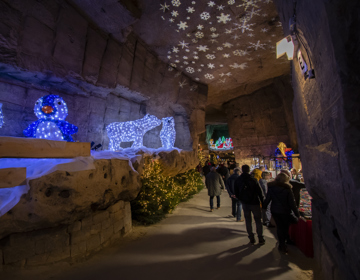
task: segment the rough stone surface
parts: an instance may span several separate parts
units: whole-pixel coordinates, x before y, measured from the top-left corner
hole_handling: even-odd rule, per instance
[[[360,153],[358,143],[360,138],[359,127],[359,96],[360,86],[359,79],[360,73],[358,65],[359,57],[358,44],[360,37],[358,30],[360,23],[358,15],[360,11],[359,3],[355,1],[344,2],[337,0],[329,4],[328,1],[302,2],[297,2],[297,27],[302,40],[300,47],[303,56],[308,67],[315,67],[315,79],[305,80],[301,72],[297,59],[293,60],[292,75],[292,82],[294,90],[294,99],[293,108],[306,187],[312,196],[314,252],[316,260],[320,263],[325,279],[345,279],[354,280],[360,278],[359,264],[360,260],[360,245],[358,237],[360,233],[360,206],[358,202],[359,190],[357,183],[359,179],[358,164]],[[285,27],[293,13],[293,3],[281,1],[276,1],[281,19]]]
[[[179,152],[175,150],[169,153],[165,152],[161,152],[158,154],[159,158],[159,162],[163,172],[164,176],[174,176],[180,173],[183,173],[191,169],[196,167],[199,163],[199,161],[196,152],[187,152],[183,151]]]

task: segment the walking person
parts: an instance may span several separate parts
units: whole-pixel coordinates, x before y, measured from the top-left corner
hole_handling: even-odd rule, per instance
[[[227,180],[225,185],[229,195],[232,201],[232,213],[233,217],[236,217],[236,221],[239,222],[243,222],[244,220],[245,219],[241,219],[241,215],[242,207],[241,202],[236,198],[235,194],[234,185],[236,180],[240,175],[240,171],[237,167],[236,169],[235,167],[234,172]]]
[[[220,174],[216,172],[216,168],[215,167],[211,167],[211,169],[210,173],[206,175],[205,182],[206,187],[208,190],[208,194],[210,197],[210,211],[212,212],[214,208],[213,205],[213,200],[216,195],[217,203],[217,209],[221,208],[220,207],[220,201],[221,189],[224,189],[225,187],[223,180]]]
[[[247,233],[250,240],[250,243],[254,244],[255,240],[253,231],[252,226],[252,213],[256,224],[256,232],[258,236],[259,244],[261,245],[265,244],[265,240],[263,236],[263,227],[261,219],[261,210],[260,203],[263,204],[264,196],[261,188],[257,180],[250,175],[250,168],[248,165],[244,165],[241,167],[243,173],[236,179],[235,184],[235,195],[242,203],[245,220]]]
[[[268,187],[267,185],[270,180],[270,172],[264,171],[262,173],[262,179],[259,180],[259,183],[262,189],[264,196],[266,197],[268,191]],[[264,225],[268,227],[275,227],[270,224],[271,218],[271,213],[270,208],[271,204],[270,202],[266,209],[262,209],[263,226]]]
[[[286,240],[290,240],[289,239],[290,216],[292,211],[299,218],[299,213],[297,208],[295,202],[294,196],[289,181],[290,177],[283,173],[279,173],[276,177],[274,181],[268,183],[268,192],[262,208],[266,208],[271,201],[271,213],[276,223],[279,245],[278,250],[286,254],[288,253],[287,249]]]

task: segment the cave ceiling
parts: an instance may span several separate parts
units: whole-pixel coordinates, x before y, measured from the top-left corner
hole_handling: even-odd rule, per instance
[[[132,30],[157,54],[160,59],[168,64],[168,70],[176,75],[177,69],[195,81],[209,85],[208,106],[209,112],[221,109],[222,104],[241,95],[249,94],[262,87],[270,84],[272,79],[290,72],[289,63],[285,56],[276,60],[276,42],[284,37],[283,30],[274,3],[270,0],[155,0],[120,1],[108,0],[99,2],[90,0],[85,1],[73,0],[77,5],[105,30],[121,38],[125,34],[124,30]],[[178,86],[183,88],[191,86],[180,82]],[[119,12],[125,16],[119,17]]]

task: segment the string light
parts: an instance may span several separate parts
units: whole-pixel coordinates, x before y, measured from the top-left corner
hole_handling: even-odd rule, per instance
[[[2,103],[0,103],[0,129],[2,127],[4,123],[3,116],[2,107]]]
[[[47,95],[38,99],[35,104],[34,111],[35,114],[38,118],[38,120],[29,125],[28,128],[23,131],[24,135],[28,137],[43,139],[73,142],[75,140],[70,136],[78,131],[78,127],[65,121],[66,116],[68,115],[68,111],[67,106],[65,102],[60,96],[56,95]]]
[[[150,130],[160,125],[161,121],[156,116],[147,114],[144,117],[144,118],[133,121],[123,122],[116,122],[109,124],[106,128],[108,136],[110,140],[109,146],[109,150],[114,151],[121,149],[120,145],[122,141],[123,142],[129,142],[134,141],[131,147],[134,148],[138,148],[143,146],[143,138],[145,133]]]
[[[160,137],[162,145],[162,147],[166,149],[170,149],[174,148],[174,146],[176,135],[175,126],[175,122],[173,117],[167,117],[162,119],[162,123],[163,125],[162,129],[160,133]]]

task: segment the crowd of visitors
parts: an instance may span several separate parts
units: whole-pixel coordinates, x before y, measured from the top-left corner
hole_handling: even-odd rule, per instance
[[[294,169],[290,170],[282,169],[275,179],[271,179],[271,173],[265,170],[264,166],[254,169],[250,174],[250,166],[244,165],[240,168],[233,164],[233,173],[231,176],[228,168],[221,163],[217,168],[207,161],[202,170],[210,199],[210,211],[214,211],[213,200],[215,196],[217,200],[217,209],[220,209],[220,197],[222,190],[226,189],[233,205],[231,215],[235,218],[237,222],[245,222],[247,232],[250,243],[254,244],[256,241],[252,226],[252,217],[254,217],[256,228],[256,232],[259,245],[265,244],[265,240],[263,236],[263,226],[274,227],[271,221],[275,221],[278,240],[279,244],[278,248],[282,253],[287,253],[287,245],[293,243],[289,238],[289,231],[290,223],[299,218],[300,189],[305,188],[305,184],[301,182],[302,176]],[[243,210],[244,218],[242,218],[242,212]]]

